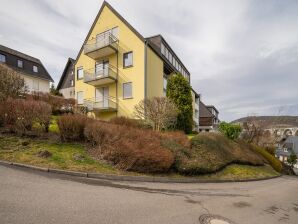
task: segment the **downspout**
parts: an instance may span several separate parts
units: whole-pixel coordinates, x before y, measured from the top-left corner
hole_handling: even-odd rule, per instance
[[[144,99],[146,102],[147,98],[147,50],[148,42],[149,41],[145,40],[145,44],[144,48],[145,46],[144,53]],[[144,113],[146,118],[147,111],[146,113],[146,108],[144,105],[144,111],[145,109]]]

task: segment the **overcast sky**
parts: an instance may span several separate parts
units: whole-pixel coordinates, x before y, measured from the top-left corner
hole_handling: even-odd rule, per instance
[[[261,1],[231,0],[204,1],[192,0],[152,0],[148,1],[140,0],[110,0],[109,3],[133,26],[145,37],[160,34],[166,39],[191,73],[191,84],[195,90],[201,94],[204,103],[213,104],[220,110],[220,119],[228,121],[248,115],[276,115],[281,114],[298,115],[298,0],[265,0]],[[68,57],[75,58],[102,3],[102,0],[0,0],[0,44],[7,46],[41,59],[43,63],[57,84]]]

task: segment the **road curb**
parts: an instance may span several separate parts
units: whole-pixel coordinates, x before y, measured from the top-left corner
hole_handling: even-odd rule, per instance
[[[22,167],[31,169],[45,172],[49,172],[49,169],[47,168],[34,166],[32,165],[23,164],[19,163],[12,163],[11,165],[19,167]]]
[[[84,177],[88,177],[87,173],[72,171],[63,170],[57,169],[53,169],[49,168],[48,171],[49,172],[53,173],[62,174],[73,176]]]
[[[45,172],[67,175],[72,176],[83,177],[93,179],[97,179],[115,181],[123,181],[144,182],[167,183],[216,183],[239,182],[248,182],[257,181],[268,180],[276,178],[283,176],[281,175],[270,177],[260,178],[236,180],[215,180],[195,179],[186,177],[184,178],[177,178],[161,177],[139,176],[130,176],[116,175],[96,173],[90,173],[71,171],[56,169],[40,167],[24,164],[0,160],[0,165],[25,168]]]

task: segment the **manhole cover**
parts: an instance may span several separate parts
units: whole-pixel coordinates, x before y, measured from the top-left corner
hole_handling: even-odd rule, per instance
[[[230,220],[227,219],[227,218],[216,215],[206,214],[201,216],[200,215],[199,222],[200,220],[200,224],[236,224]]]

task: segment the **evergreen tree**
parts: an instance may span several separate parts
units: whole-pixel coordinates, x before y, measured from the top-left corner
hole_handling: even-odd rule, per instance
[[[172,100],[175,104],[179,111],[178,113],[177,120],[177,129],[182,130],[186,133],[190,133],[192,132],[193,120],[193,111],[192,102],[191,87],[188,81],[180,74],[172,74],[169,78],[167,84],[167,89],[166,94],[168,98]]]

